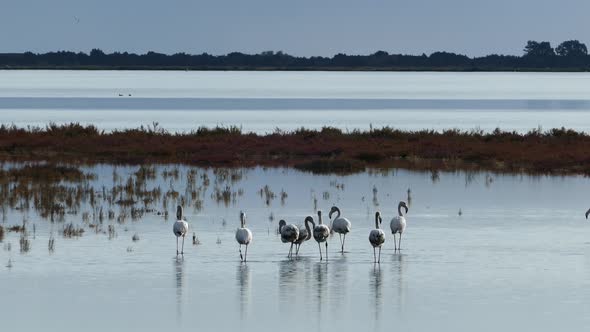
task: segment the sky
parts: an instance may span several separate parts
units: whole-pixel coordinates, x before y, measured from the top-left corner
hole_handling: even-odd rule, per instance
[[[548,40],[555,46],[563,40],[577,39],[590,44],[590,1],[586,0],[327,0],[45,0],[0,0],[0,52],[42,52],[64,50],[89,52],[93,48],[100,48],[106,52],[121,51],[144,53],[150,50],[168,54],[176,52],[222,54],[234,51],[253,53],[269,50],[280,51],[299,56],[346,54],[369,54],[381,49],[391,53],[418,54],[445,51],[477,56],[494,53],[520,55],[527,40]]]

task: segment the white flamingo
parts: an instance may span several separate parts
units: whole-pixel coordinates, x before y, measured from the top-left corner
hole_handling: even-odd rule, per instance
[[[180,205],[178,206],[177,207],[177,219],[175,223],[173,225],[173,232],[177,239],[176,243],[177,245],[177,255],[179,254],[178,247],[178,240],[181,235],[182,237],[182,248],[181,253],[183,256],[184,240],[184,239],[188,231],[188,224],[183,218],[183,209]]]
[[[347,218],[340,217],[341,213],[339,207],[333,206],[330,211],[329,218],[332,219],[332,214],[337,213],[336,217],[332,222],[332,230],[339,233],[341,246],[341,252],[344,253],[344,245],[346,234],[350,232],[351,228],[351,223]]]
[[[322,223],[322,218],[320,209],[318,211],[318,219],[319,217],[318,225],[315,225],[311,216],[306,217],[305,221],[306,223],[310,222],[314,225],[313,228],[313,238],[317,241],[320,254],[320,260],[323,260],[322,254],[321,247],[320,243],[325,242],[326,250],[326,260],[328,260],[328,244],[327,240],[330,234],[330,228]]]
[[[405,230],[406,226],[406,220],[404,216],[401,211],[402,206],[405,210],[406,215],[409,209],[404,201],[400,201],[398,205],[398,216],[392,218],[390,225],[391,230],[394,237],[394,250],[401,250],[401,240],[402,234]],[[396,244],[396,239],[395,234],[399,232],[399,245]]]
[[[374,262],[380,263],[380,257],[382,244],[385,242],[385,235],[384,231],[380,229],[380,224],[382,223],[382,219],[380,213],[381,212],[376,212],[375,217],[375,229],[372,230],[369,235],[369,241],[373,247],[374,251]],[[375,248],[379,248],[379,259],[377,260],[375,252]]]
[[[298,240],[299,236],[299,230],[297,226],[292,224],[286,224],[285,220],[280,220],[279,223],[279,232],[281,236],[281,241],[284,243],[291,243],[291,245],[288,256],[290,259],[292,256],[292,251],[294,243]]]
[[[239,249],[240,257],[243,262],[246,262],[247,256],[248,246],[252,240],[252,234],[249,229],[245,227],[246,222],[245,219],[245,213],[240,211],[240,218],[241,226],[237,229],[235,237],[240,246]],[[246,247],[244,256],[242,256],[241,248],[244,244]]]

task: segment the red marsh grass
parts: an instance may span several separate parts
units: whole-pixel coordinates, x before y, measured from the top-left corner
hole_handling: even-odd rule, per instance
[[[590,174],[590,138],[587,134],[563,128],[545,131],[533,130],[527,133],[505,132],[498,129],[493,132],[449,130],[441,132],[428,130],[416,131],[403,131],[388,127],[366,131],[344,132],[336,128],[326,127],[320,130],[299,129],[291,132],[278,131],[264,135],[243,132],[236,127],[199,128],[191,132],[176,134],[157,127],[153,127],[104,132],[91,125],[87,126],[73,123],[64,125],[51,124],[44,128],[20,128],[13,126],[0,126],[0,161],[38,161],[94,163],[99,162],[134,164],[152,163],[180,163],[201,166],[221,166],[240,167],[263,166],[288,166],[316,173],[351,173],[361,171],[368,167],[382,168],[395,167],[420,170],[489,170],[506,172]]]

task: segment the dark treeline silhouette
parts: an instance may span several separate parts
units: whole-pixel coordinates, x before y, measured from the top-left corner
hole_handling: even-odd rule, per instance
[[[0,53],[0,68],[27,68],[116,69],[193,69],[254,70],[403,70],[463,70],[467,71],[524,70],[559,70],[585,71],[590,69],[590,59],[586,45],[576,40],[564,41],[554,49],[549,42],[528,41],[521,56],[491,54],[486,56],[470,58],[464,55],[446,52],[436,52],[429,55],[414,55],[390,54],[384,51],[379,51],[369,55],[348,55],[340,53],[330,57],[313,56],[309,57],[295,57],[282,52],[267,51],[257,54],[246,54],[237,52],[216,56],[205,53],[197,55],[178,53],[172,55],[150,52],[140,55],[126,52],[122,53],[118,52],[107,54],[98,49],[93,49],[89,54],[64,51],[35,54],[31,52],[21,53]]]

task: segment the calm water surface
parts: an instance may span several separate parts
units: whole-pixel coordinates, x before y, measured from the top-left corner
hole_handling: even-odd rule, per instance
[[[405,171],[371,172],[348,176],[318,176],[287,169],[243,169],[231,180],[210,170],[193,169],[199,190],[195,197],[187,187],[189,168],[161,164],[144,189],[161,188],[162,193],[177,192],[154,202],[155,211],[172,210],[177,202],[183,200],[191,234],[195,231],[201,244],[195,245],[187,238],[184,259],[175,256],[175,239],[171,230],[173,220],[149,212],[136,220],[105,220],[97,233],[90,225],[98,224],[92,216],[86,222],[81,215],[94,210],[84,201],[77,214],[65,214],[65,221],[50,221],[40,217],[32,203],[30,209],[9,209],[2,226],[18,225],[27,220],[30,251],[20,252],[19,233],[6,233],[0,253],[0,320],[4,331],[44,330],[49,331],[160,330],[317,331],[418,331],[447,330],[470,331],[534,330],[539,331],[582,330],[590,324],[588,313],[590,296],[590,227],[583,215],[589,201],[584,197],[590,181],[582,177],[546,177],[512,176],[487,173],[421,173]],[[345,254],[338,253],[338,236],[329,239],[329,261],[320,263],[316,242],[303,243],[299,260],[287,260],[288,245],[281,243],[274,230],[280,218],[298,224],[317,207],[326,213],[336,203],[353,223]],[[368,233],[374,227],[373,216],[378,209],[383,215],[386,232],[399,200],[407,200],[407,188],[412,189],[408,223],[401,253],[394,253],[391,234],[387,236],[380,265],[373,265]],[[86,169],[98,176],[87,185],[97,191],[97,206],[121,212],[119,207],[100,198],[101,188],[125,183],[138,168],[103,165]],[[247,212],[247,222],[254,235],[247,264],[241,264],[234,236],[240,210]],[[80,238],[64,238],[60,232],[69,221],[87,230]],[[227,186],[234,195],[229,201],[218,200],[215,191]],[[258,191],[265,186],[276,195],[268,199]],[[116,228],[116,236],[110,238],[104,231],[109,224]],[[163,171],[178,169],[178,177],[162,177]],[[48,252],[48,237],[55,237],[55,251]],[[205,173],[211,181],[206,187],[202,178]],[[132,242],[132,234],[138,234],[141,240]],[[281,201],[281,190],[288,195]]]
[[[391,126],[409,130],[451,128],[492,130],[497,127],[522,132],[537,128],[567,127],[583,131],[590,131],[590,73],[433,73],[307,72],[228,72],[112,71],[0,71],[0,114],[2,123],[8,124],[45,126],[48,122],[65,123],[75,121],[109,130],[150,125],[155,121],[169,130],[179,132],[192,130],[199,126],[236,125],[247,131],[262,133],[271,132],[277,128],[291,130],[303,126],[315,129],[329,124],[344,129],[367,129],[371,126]]]

